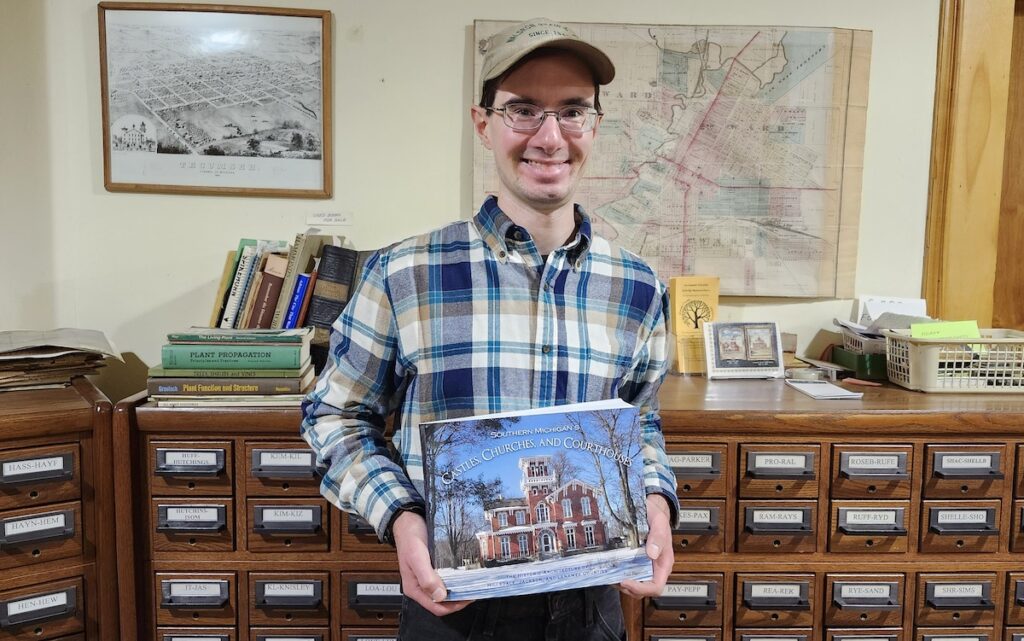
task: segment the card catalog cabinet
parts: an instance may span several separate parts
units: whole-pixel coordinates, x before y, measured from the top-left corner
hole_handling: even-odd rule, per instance
[[[721,381],[669,376],[659,396],[669,461],[677,480],[682,521],[672,534],[676,564],[663,595],[640,602],[624,601],[629,639],[708,641],[944,641],[961,637],[982,641],[1024,641],[1024,453],[1024,396],[925,395],[891,387],[869,388],[860,402],[813,401],[774,381]],[[402,594],[394,555],[362,520],[340,512],[320,497],[310,455],[298,435],[298,410],[154,408],[140,396],[120,403],[114,412],[119,486],[117,523],[136,544],[119,548],[120,577],[135,587],[121,592],[123,639],[168,641],[203,635],[235,641],[292,638],[328,641],[393,638]],[[212,599],[206,610],[188,604],[188,596]],[[163,595],[177,585],[178,603],[168,604]],[[75,496],[61,495],[53,503],[74,503]]]
[[[110,446],[112,404],[84,378],[76,378],[71,386],[60,389],[0,393],[0,641],[38,639],[105,641],[117,639],[116,590]]]

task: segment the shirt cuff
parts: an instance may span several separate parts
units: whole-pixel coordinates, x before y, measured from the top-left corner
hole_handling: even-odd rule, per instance
[[[667,503],[670,511],[669,520],[670,528],[675,531],[679,526],[679,512],[680,510],[677,496],[673,494],[657,488],[648,488],[646,495],[657,494],[663,496]]]
[[[381,542],[389,545],[395,548],[395,543],[393,535],[393,527],[399,516],[404,512],[413,512],[425,518],[426,513],[424,504],[413,502],[409,502],[396,507],[380,521],[385,524],[383,529],[378,532],[378,537]]]

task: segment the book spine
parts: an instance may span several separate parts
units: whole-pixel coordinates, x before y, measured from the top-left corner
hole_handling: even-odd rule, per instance
[[[296,346],[276,346],[208,345],[171,344],[162,346],[162,365],[165,369],[184,368],[207,369],[233,369],[297,368],[301,366],[301,349]]]
[[[306,238],[306,234],[302,233],[297,233],[288,255],[288,261],[282,284],[282,292],[291,292],[294,286],[295,280],[302,266],[298,265],[299,257],[303,254]],[[283,322],[287,310],[287,306],[290,300],[284,300],[283,296],[277,302],[272,318],[270,327],[275,328],[284,328]]]
[[[228,329],[233,328],[241,303],[245,285],[247,281],[247,273],[251,270],[255,257],[255,246],[248,246],[243,249],[242,255],[237,267],[223,315],[219,327]]]
[[[283,336],[271,334],[252,333],[241,330],[231,334],[222,333],[214,334],[191,333],[181,332],[168,334],[167,338],[170,343],[203,343],[226,344],[276,343],[285,344],[301,344],[303,339],[302,334],[296,334]]]
[[[296,368],[288,369],[186,369],[179,368],[173,369],[167,369],[160,367],[150,368],[149,376],[156,378],[300,378],[304,370]]]
[[[254,310],[249,322],[250,328],[270,329],[271,325],[273,312],[280,296],[282,289],[283,278],[265,271],[261,286],[257,294]]]
[[[177,378],[150,378],[147,383],[148,394],[155,395],[246,395],[295,394],[302,392],[301,378],[258,378],[248,379],[179,377]]]
[[[343,310],[347,302],[357,260],[357,252],[346,248],[328,245],[323,248],[317,280],[308,309],[308,322],[316,328],[313,343],[325,343],[327,334],[331,326]]]
[[[310,274],[301,274],[296,278],[295,290],[288,307],[288,311],[283,326],[284,329],[289,329],[297,327],[298,316],[309,284],[310,278]]]
[[[235,260],[237,253],[234,249],[227,252],[220,279],[218,285],[211,314],[208,325],[210,327],[214,327],[218,326],[223,313],[228,294],[228,286],[233,280],[235,265]]]
[[[318,279],[318,271],[314,271],[310,276],[310,278],[304,297],[296,323],[296,327],[305,327],[309,304],[315,284]]]
[[[253,329],[256,327],[250,325],[250,319],[253,313],[256,302],[256,296],[261,287],[264,276],[264,272],[255,272],[248,288],[247,293],[242,304],[242,311],[239,315],[238,319],[235,323],[235,328],[244,329]]]

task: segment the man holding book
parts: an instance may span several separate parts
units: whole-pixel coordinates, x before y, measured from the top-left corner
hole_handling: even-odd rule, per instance
[[[483,63],[481,101],[470,109],[476,135],[494,155],[500,183],[497,197],[488,197],[475,217],[399,243],[368,261],[362,280],[333,328],[330,362],[303,407],[302,433],[327,469],[321,490],[326,498],[346,511],[358,513],[374,526],[381,539],[396,544],[404,593],[400,635],[404,639],[457,640],[481,634],[497,639],[593,639],[626,638],[618,594],[611,586],[472,602],[445,602],[445,587],[430,565],[422,497],[423,483],[421,448],[415,428],[422,422],[620,397],[641,410],[649,534],[646,547],[655,567],[652,582],[623,581],[619,589],[635,597],[660,595],[673,564],[671,528],[678,512],[674,475],[668,467],[658,413],[657,393],[667,366],[667,291],[642,259],[593,233],[589,217],[572,201],[601,120],[599,88],[613,79],[615,69],[606,55],[559,23],[536,18],[506,30],[490,39]],[[385,417],[397,410],[395,441],[401,460],[391,458],[384,435]]]

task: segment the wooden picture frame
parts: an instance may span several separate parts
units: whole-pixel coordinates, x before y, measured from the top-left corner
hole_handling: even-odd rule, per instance
[[[98,6],[104,154],[104,185],[108,191],[215,195],[328,198],[332,195],[331,11],[222,5],[101,2]]]

